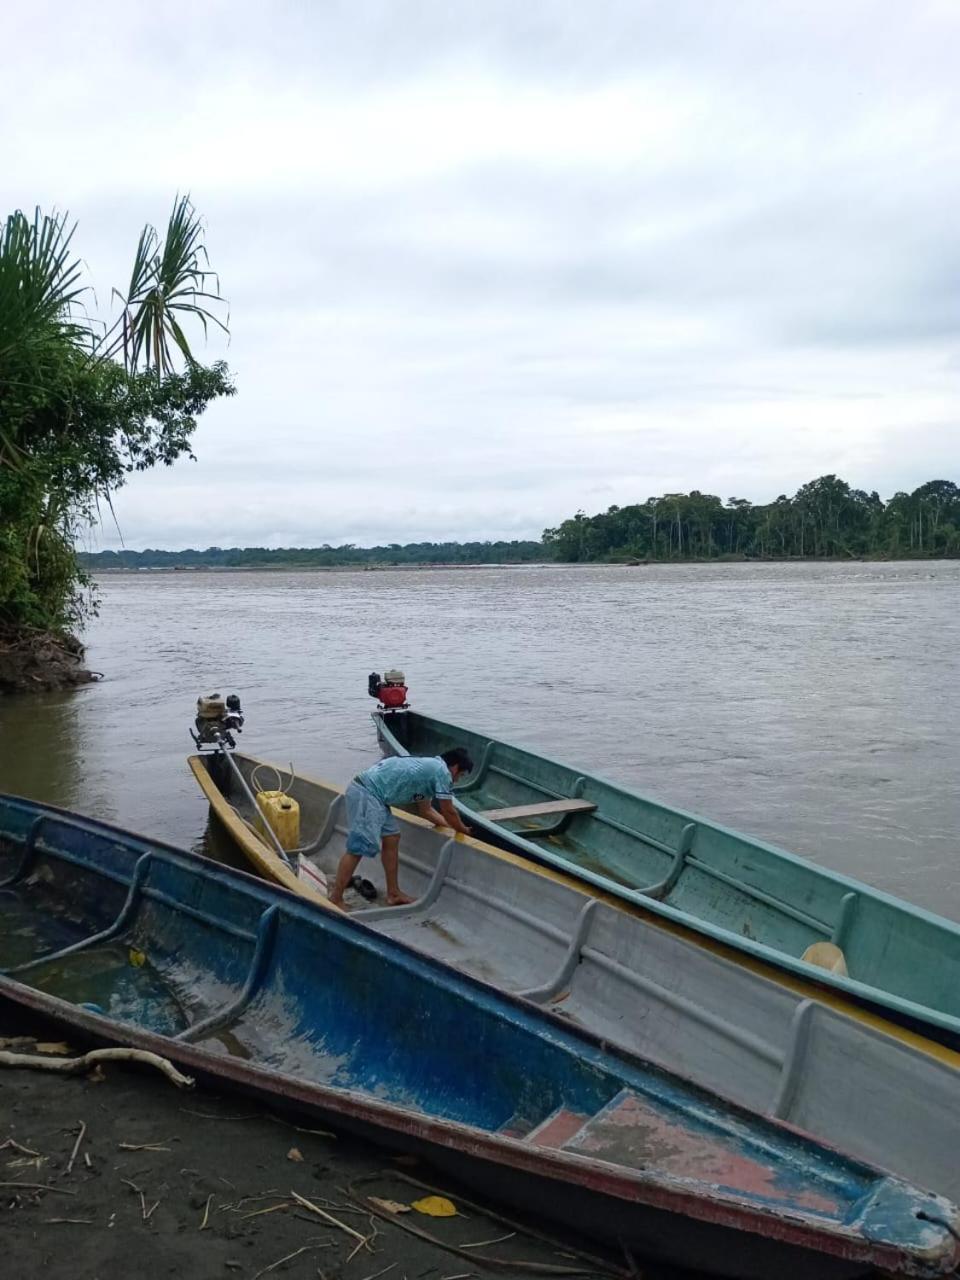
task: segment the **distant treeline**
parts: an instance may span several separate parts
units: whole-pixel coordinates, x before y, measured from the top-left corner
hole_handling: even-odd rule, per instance
[[[910,493],[898,492],[885,503],[877,493],[854,489],[836,475],[826,475],[803,485],[792,498],[782,494],[771,503],[756,505],[734,496],[727,500],[697,491],[652,497],[642,504],[616,507],[589,517],[582,512],[543,533],[544,550],[551,557],[568,563],[616,559],[669,560],[732,558],[831,557],[939,557],[960,555],[960,490],[953,481],[932,480]]]
[[[545,559],[544,545],[537,541],[497,541],[493,542],[393,544],[368,548],[347,544],[337,547],[271,549],[262,547],[189,549],[181,551],[147,550],[139,552],[126,550],[79,554],[80,563],[84,569],[110,569],[288,567],[317,567],[443,564],[522,563]]]
[[[555,528],[544,530],[542,540],[392,544],[367,548],[349,544],[311,548],[221,548],[80,553],[79,560],[85,570],[118,569],[288,567],[508,564],[553,560],[568,562],[737,558],[895,557],[960,557],[960,488],[952,481],[932,480],[909,493],[899,491],[885,503],[878,494],[856,489],[832,474],[804,484],[792,498],[782,494],[771,503],[756,505],[734,496],[727,500],[697,491],[670,494],[589,516],[581,511]]]

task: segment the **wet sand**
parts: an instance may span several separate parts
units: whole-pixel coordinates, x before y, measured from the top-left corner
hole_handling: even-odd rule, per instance
[[[581,1275],[609,1277],[610,1273],[569,1255],[569,1244],[539,1238],[468,1205],[466,1197],[424,1165],[346,1136],[309,1132],[245,1099],[200,1089],[180,1091],[158,1073],[136,1066],[107,1064],[93,1076],[70,1077],[26,1069],[0,1068],[0,1185],[0,1216],[6,1277],[52,1280],[99,1280],[182,1277],[186,1280],[322,1277],[326,1280],[462,1280],[489,1275],[521,1280],[544,1266],[582,1268]],[[466,1216],[437,1219],[411,1211],[396,1218],[453,1246],[511,1238],[461,1255],[356,1208],[362,1196],[371,1195],[407,1204],[429,1193],[409,1178],[445,1192]],[[0,1008],[0,1037],[29,1034],[50,1038],[50,1029],[29,1029]],[[678,1274],[639,1263],[638,1280],[675,1280]],[[294,1191],[348,1226],[349,1232],[293,1201]],[[481,1260],[486,1253],[508,1264],[491,1270]],[[82,1122],[87,1128],[68,1170]],[[6,1144],[9,1138],[35,1155]]]

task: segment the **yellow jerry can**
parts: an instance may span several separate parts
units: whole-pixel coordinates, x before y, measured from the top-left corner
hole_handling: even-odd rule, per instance
[[[269,840],[266,824],[268,822],[283,849],[289,851],[296,849],[300,842],[300,810],[298,802],[279,790],[257,792],[256,796],[258,811],[255,820],[255,827]]]

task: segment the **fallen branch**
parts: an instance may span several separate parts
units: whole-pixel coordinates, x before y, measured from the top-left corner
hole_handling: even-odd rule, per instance
[[[120,1047],[96,1049],[78,1057],[70,1058],[46,1058],[33,1055],[4,1051],[0,1051],[0,1066],[45,1070],[66,1074],[79,1073],[99,1063],[110,1061],[137,1062],[154,1067],[161,1072],[178,1088],[189,1088],[193,1086],[194,1080],[178,1071],[169,1060],[149,1051]]]
[[[263,1268],[254,1275],[253,1280],[258,1280],[258,1278],[267,1274],[275,1270],[284,1263],[316,1247],[312,1245],[308,1245],[300,1248],[279,1259],[275,1262]]]
[[[130,1187],[138,1196],[140,1204],[142,1221],[147,1221],[148,1217],[144,1192],[139,1186],[129,1179],[121,1178],[121,1182]]]
[[[69,1189],[53,1186],[49,1184],[45,1184],[13,1181],[0,1181],[0,1188],[14,1188],[32,1190],[40,1190],[53,1192],[72,1196],[76,1196],[77,1192]]]
[[[486,1247],[495,1244],[504,1242],[516,1236],[516,1232],[509,1233],[492,1239],[476,1242],[460,1244],[460,1249],[468,1249]]]
[[[8,1138],[2,1143],[0,1143],[0,1151],[10,1148],[19,1152],[23,1155],[30,1157],[43,1158],[40,1153],[19,1143],[12,1138]]]
[[[241,1215],[241,1220],[274,1212],[280,1210],[285,1210],[291,1207],[289,1201],[282,1201],[282,1202],[260,1209],[248,1212]]]
[[[272,1189],[264,1193],[240,1197],[233,1205],[234,1212],[243,1204],[264,1199],[278,1199],[283,1197],[284,1193],[278,1189]]]
[[[295,1191],[291,1191],[291,1195],[300,1205],[321,1217],[358,1241],[363,1246],[367,1245],[368,1237],[364,1236],[345,1223],[341,1221]]]
[[[80,1128],[65,1171],[66,1175],[70,1175],[72,1171],[81,1144],[85,1135],[87,1126],[84,1121],[79,1122]]]
[[[584,1265],[572,1266],[472,1253],[468,1251],[488,1242],[476,1242],[467,1249],[447,1241],[410,1221],[408,1216],[401,1216],[380,1208],[378,1198],[365,1195],[359,1188],[363,1185],[386,1181],[400,1181],[435,1194],[441,1194],[437,1188],[401,1172],[392,1170],[361,1176],[348,1185],[347,1192],[357,1202],[361,1203],[375,1216],[397,1228],[472,1263],[494,1270],[526,1271],[535,1275],[561,1277],[582,1276],[589,1273],[615,1280],[639,1280],[635,1272],[629,1272],[580,1249],[565,1249],[564,1256],[583,1261]],[[513,1228],[513,1234],[517,1233],[557,1249],[559,1242],[529,1226],[513,1221],[488,1207],[476,1204],[458,1196],[458,1208],[465,1206],[496,1223]]]
[[[372,1228],[371,1235],[360,1241],[354,1248],[346,1260],[345,1264],[351,1262],[353,1258],[362,1248],[366,1247],[368,1252],[373,1253],[375,1252],[372,1246],[379,1232],[372,1216],[368,1219]]]
[[[380,1277],[396,1267],[399,1263],[393,1262],[379,1271],[371,1274],[371,1275],[364,1278],[364,1280],[379,1280]]]

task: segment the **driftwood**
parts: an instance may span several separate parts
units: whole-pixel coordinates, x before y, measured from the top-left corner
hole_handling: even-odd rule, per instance
[[[68,1058],[54,1058],[0,1050],[0,1066],[45,1070],[66,1074],[78,1073],[103,1062],[114,1061],[137,1062],[154,1067],[161,1072],[178,1088],[191,1088],[194,1083],[193,1078],[182,1074],[166,1059],[149,1051],[118,1047],[92,1050],[80,1056]]]

